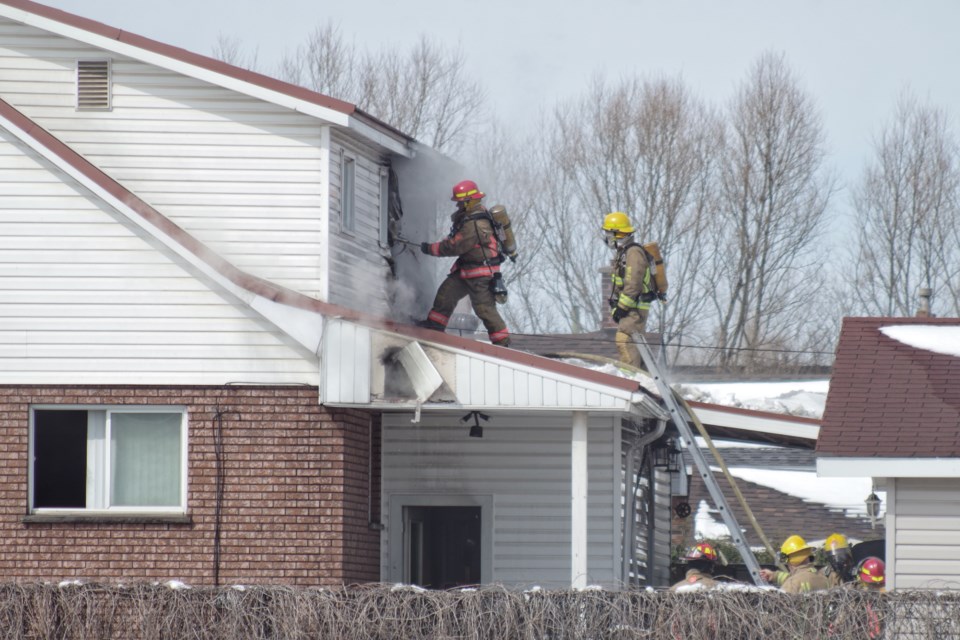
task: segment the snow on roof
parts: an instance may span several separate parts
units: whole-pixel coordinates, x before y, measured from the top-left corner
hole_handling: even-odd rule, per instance
[[[763,382],[699,383],[685,383],[679,387],[680,394],[687,400],[719,405],[805,417],[818,418],[822,417],[830,380],[808,380],[806,381]]]
[[[866,517],[865,498],[872,492],[872,478],[820,478],[813,472],[786,471],[740,467],[727,468],[734,477],[770,488],[812,503],[821,504],[852,517]],[[701,500],[695,515],[695,539],[712,539],[729,537],[729,530],[715,510],[706,500]],[[883,507],[886,503],[885,491],[875,491],[881,501],[881,512],[878,517],[883,518]],[[722,474],[719,468],[711,468],[717,478]]]
[[[892,325],[881,327],[879,331],[890,338],[915,348],[956,357],[960,357],[960,326],[948,326],[914,324],[910,325]]]

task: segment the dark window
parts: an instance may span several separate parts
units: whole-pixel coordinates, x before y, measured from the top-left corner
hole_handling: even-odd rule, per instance
[[[459,586],[476,585],[481,582],[481,507],[406,507],[408,531],[409,580],[413,584],[432,589],[447,589]]]
[[[49,411],[39,410],[35,412],[34,473],[34,508],[86,508],[87,430],[87,412],[81,410]]]

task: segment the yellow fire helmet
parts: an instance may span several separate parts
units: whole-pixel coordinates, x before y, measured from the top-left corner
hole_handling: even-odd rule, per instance
[[[804,539],[798,535],[792,535],[785,540],[781,548],[781,553],[785,556],[791,565],[803,564],[814,552],[814,548],[808,545]]]
[[[602,228],[605,231],[612,231],[619,236],[625,235],[635,232],[627,215],[622,212],[612,212],[605,216]]]
[[[827,538],[824,544],[824,550],[828,552],[836,552],[841,549],[844,549],[849,547],[847,538],[842,534],[834,533]]]

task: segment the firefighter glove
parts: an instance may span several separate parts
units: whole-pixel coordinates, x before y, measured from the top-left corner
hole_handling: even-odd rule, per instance
[[[426,242],[422,242],[420,245],[420,249],[422,253],[427,254],[431,253],[430,252],[430,244]]]
[[[618,305],[612,309],[611,316],[612,320],[618,323],[621,319],[625,317],[629,314],[629,310],[623,308]]]

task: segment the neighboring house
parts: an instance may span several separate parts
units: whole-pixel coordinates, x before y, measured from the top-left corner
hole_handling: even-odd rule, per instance
[[[852,318],[843,321],[817,452],[819,475],[829,477],[872,476],[878,490],[885,489],[886,567],[886,588],[960,588],[960,508],[957,501],[960,479],[960,318]]]
[[[819,543],[832,533],[840,533],[857,542],[884,538],[883,523],[872,523],[866,515],[863,500],[869,492],[869,488],[857,495],[840,491],[839,485],[832,494],[830,487],[811,486],[826,483],[824,479],[816,478],[816,457],[812,442],[805,447],[797,446],[767,447],[752,446],[744,447],[728,442],[718,448],[741,493],[775,552],[786,538],[798,534],[810,543]],[[723,532],[722,519],[714,510],[702,480],[695,473],[691,478],[687,500],[691,508],[691,516],[674,519],[674,543],[681,547],[691,544],[696,535],[711,537],[711,531]],[[745,529],[747,538],[752,546],[762,546],[762,540],[752,528],[746,513],[723,474],[717,472],[718,481],[725,495],[730,496],[730,503],[738,521]],[[796,495],[805,492],[812,495]]]
[[[0,580],[184,580],[195,584],[276,583],[307,585],[399,580],[434,586],[496,582],[512,585],[663,584],[669,579],[669,509],[652,508],[669,497],[669,476],[648,468],[637,511],[645,514],[641,533],[623,511],[635,493],[634,459],[663,431],[665,412],[636,381],[407,325],[411,308],[427,309],[437,281],[416,256],[391,246],[392,225],[414,239],[435,230],[437,203],[457,177],[450,162],[346,103],[25,0],[0,0],[0,397],[0,449],[5,460],[0,505]]]

